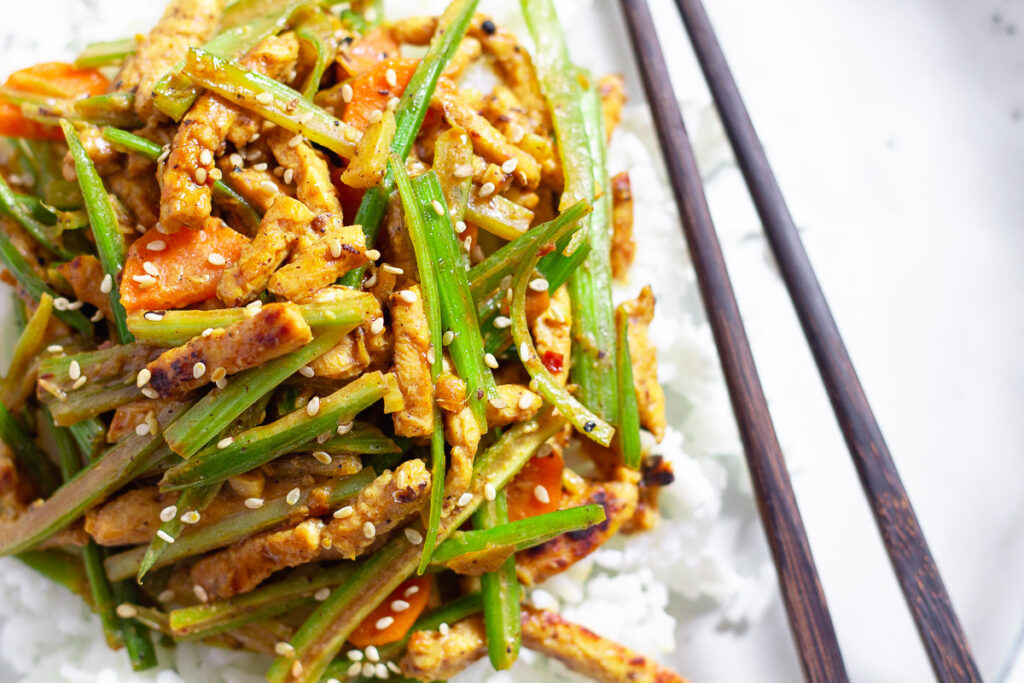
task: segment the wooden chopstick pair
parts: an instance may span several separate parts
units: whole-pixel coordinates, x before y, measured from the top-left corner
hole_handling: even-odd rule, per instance
[[[942,681],[982,681],[966,639],[916,517],[765,154],[700,0],[675,0],[682,18],[809,344],[898,579],[937,678]],[[708,318],[716,343],[743,444],[757,503],[778,574],[782,596],[805,678],[810,681],[847,681],[848,677],[807,539],[706,201],[700,177],[646,0],[620,0],[650,105]]]

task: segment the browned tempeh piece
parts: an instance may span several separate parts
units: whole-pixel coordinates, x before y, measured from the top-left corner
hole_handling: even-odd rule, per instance
[[[340,211],[336,213],[320,213],[313,219],[307,236],[300,237],[295,251],[286,265],[276,271],[269,281],[268,290],[289,301],[304,301],[316,292],[330,285],[352,269],[368,263],[365,247],[365,236],[360,225],[345,226]],[[303,240],[312,238],[304,247]]]
[[[628,271],[633,262],[635,255],[636,245],[633,235],[633,199],[629,174],[626,170],[614,176],[611,180],[613,209],[612,218],[612,242],[610,255],[613,277],[620,282],[625,282],[628,277]]]
[[[134,432],[137,426],[144,423],[154,421],[155,417],[148,417],[152,414],[154,416],[171,404],[177,402],[172,399],[143,399],[119,406],[115,411],[107,432],[106,438],[108,443],[116,443],[129,434]]]
[[[85,516],[85,530],[99,545],[110,546],[145,543],[149,542],[154,536],[161,523],[158,513],[166,507],[175,503],[178,497],[179,492],[162,492],[155,486],[131,490],[98,507],[90,509]]]
[[[94,306],[103,312],[104,317],[108,319],[112,318],[111,308],[109,296],[101,291],[100,287],[104,274],[101,263],[96,257],[89,254],[82,254],[58,267],[58,271],[71,286],[77,299]]]
[[[266,288],[274,272],[284,261],[299,235],[306,231],[315,216],[306,206],[297,200],[279,194],[273,204],[263,217],[255,238],[243,246],[238,260],[225,270],[217,289],[218,298],[227,306],[237,306],[248,303]]]
[[[315,213],[341,213],[341,205],[330,177],[330,170],[324,158],[319,155],[308,142],[303,140],[297,143],[293,142],[297,136],[286,129],[274,127],[267,134],[266,139],[275,157],[280,165],[293,172],[297,198]]]
[[[302,347],[312,339],[312,334],[297,305],[289,303],[274,303],[264,306],[255,314],[205,336],[196,337],[183,345],[166,351],[146,366],[151,374],[149,385],[163,397],[182,394],[217,379],[261,364]]]
[[[503,27],[492,22],[487,26],[481,19],[481,15],[476,15],[470,30],[473,36],[480,40],[484,52],[493,56],[507,83],[523,106],[529,112],[538,132],[547,132],[549,118],[546,101],[541,90],[529,52],[519,42],[515,35]]]
[[[159,220],[160,203],[159,205],[160,188],[155,176],[148,175],[136,176],[127,170],[114,173],[107,177],[107,181],[111,190],[132,213],[136,224],[148,229],[153,228]]]
[[[552,576],[562,572],[594,551],[617,532],[622,525],[632,517],[637,505],[637,473],[619,467],[616,479],[612,481],[588,481],[576,495],[563,496],[562,509],[589,504],[599,504],[604,508],[606,519],[601,523],[582,531],[564,534],[538,546],[520,552],[517,556],[517,575],[525,585],[535,585]]]
[[[265,533],[239,541],[230,547],[202,559],[193,566],[190,573],[193,584],[202,586],[211,599],[225,599],[251,590],[276,571],[306,563],[316,558],[320,552],[321,533],[324,527],[323,522],[315,517],[288,528]]]
[[[600,79],[597,86],[601,101],[607,138],[609,141],[621,120],[622,110],[627,99],[625,91],[624,77],[620,74],[609,74]]]
[[[653,319],[655,299],[650,286],[644,286],[637,298],[623,303],[628,317],[628,338],[641,425],[653,434],[659,443],[664,436],[666,425],[664,392],[657,378],[657,361],[656,350],[648,339],[648,327]]]
[[[94,164],[98,173],[105,177],[121,169],[121,163],[123,156],[103,135],[101,129],[95,126],[85,126],[77,131],[81,142],[87,154]],[[74,160],[69,151],[63,158],[62,167],[62,174],[66,180],[75,181],[76,175]]]
[[[233,167],[230,160],[230,156],[223,156],[218,161],[218,166],[222,172],[225,183],[237,192],[258,210],[265,213],[270,209],[277,197],[284,195],[292,196],[293,194],[283,182],[267,170],[257,170],[251,166]]]
[[[467,406],[455,413],[444,412],[445,438],[451,446],[449,467],[446,475],[444,505],[445,512],[451,511],[455,506],[460,496],[468,490],[472,479],[473,464],[482,434],[480,426],[472,412]]]
[[[394,338],[394,364],[393,369],[398,381],[399,388],[405,400],[405,408],[392,414],[396,435],[408,437],[427,437],[433,432],[433,404],[434,392],[428,357],[431,350],[430,334],[424,310],[421,291],[417,284],[410,288],[396,292],[390,298],[390,305]]]
[[[450,626],[446,634],[436,631],[414,631],[409,639],[405,655],[400,663],[403,675],[423,681],[445,680],[454,676],[471,664],[487,654],[486,635],[482,617],[477,615],[458,621]]]
[[[210,215],[212,179],[208,177],[201,183],[196,180],[196,171],[202,168],[208,171],[211,165],[202,163],[203,151],[213,155],[219,152],[229,131],[239,116],[241,109],[212,93],[204,93],[195,103],[182,120],[172,146],[162,181],[161,198],[161,222],[167,230],[176,230],[182,226],[197,227]],[[286,33],[280,36],[271,36],[260,43],[240,62],[247,68],[279,79],[292,68],[298,56],[299,44],[293,33]]]
[[[135,92],[135,111],[141,118],[148,119],[153,112],[152,92],[158,81],[179,61],[184,59],[189,47],[202,45],[213,36],[226,0],[172,0],[168,5],[161,19],[137,48],[135,54],[129,57],[117,78],[116,90]]]
[[[584,627],[569,621],[557,613],[524,606],[521,612],[522,642],[525,647],[559,660],[572,670],[604,683],[685,683],[685,679],[650,658],[596,634]]]
[[[571,308],[567,288],[562,285],[549,300],[547,309],[535,318],[530,327],[538,353],[547,368],[560,384],[564,385],[567,380],[571,362]]]

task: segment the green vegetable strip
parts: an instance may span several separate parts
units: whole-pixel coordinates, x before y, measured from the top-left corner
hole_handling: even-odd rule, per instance
[[[31,154],[35,170],[34,194],[46,204],[59,209],[82,208],[82,198],[77,183],[64,179],[62,171],[63,153],[58,151],[50,141],[25,140],[19,147],[23,154],[27,149]]]
[[[242,23],[229,26],[204,45],[203,49],[219,57],[234,58],[244,55],[264,39],[279,32],[291,19],[298,7],[312,7],[313,3],[301,2],[275,2],[271,8],[262,2],[257,15],[251,16]],[[187,112],[201,92],[182,71],[186,63],[182,59],[154,87],[154,106],[178,122]],[[275,7],[280,8],[268,14]]]
[[[43,294],[48,294],[56,299],[56,294],[52,291],[32,268],[18,249],[12,244],[7,236],[0,232],[0,259],[15,278],[36,301],[40,300]],[[56,310],[55,315],[77,332],[88,336],[92,336],[92,326],[88,319],[80,311]]]
[[[361,134],[357,129],[343,122],[303,97],[301,93],[271,78],[247,69],[232,61],[224,59],[198,48],[192,48],[187,57],[184,73],[201,85],[239,106],[247,109],[288,130],[302,135],[347,159],[352,157]],[[273,98],[269,104],[261,103],[256,97],[267,93]]]
[[[485,199],[479,197],[478,193],[472,192],[464,216],[480,228],[502,239],[512,240],[526,233],[529,229],[534,216],[533,212],[526,208],[501,195],[494,194]]]
[[[178,513],[170,520],[161,523],[160,530],[172,538],[176,538],[182,533],[186,523],[182,521],[181,516],[189,511],[202,512],[213,500],[221,489],[221,482],[208,485],[198,485],[182,492],[176,503]],[[145,576],[158,560],[169,545],[158,533],[153,539],[147,548],[144,556],[136,575],[136,581],[141,584]]]
[[[144,620],[145,615],[161,615],[159,611],[139,606],[136,618],[118,618],[121,633],[133,670],[141,671],[157,667],[156,653],[149,632],[149,627],[162,631],[167,630],[156,620]],[[116,604],[140,602],[139,592],[131,583],[122,581],[111,585]]]
[[[298,507],[307,505],[313,488],[301,490],[299,500],[293,505],[288,503],[284,495],[266,502],[258,509],[241,511],[202,528],[189,528],[165,551],[154,565],[154,569],[169,565],[182,559],[213,550],[280,524],[291,516]],[[353,497],[373,481],[376,476],[372,468],[367,467],[352,476],[334,481],[324,504],[331,508],[337,507]],[[146,551],[146,546],[139,546],[108,557],[105,564],[107,573],[112,580],[120,580],[135,576]]]
[[[44,497],[49,495],[58,488],[59,482],[50,462],[34,441],[32,435],[19,419],[12,414],[4,404],[0,403],[0,439],[14,454],[21,465]]]
[[[516,571],[516,561],[513,553],[495,572],[490,572],[481,576],[481,591],[483,598],[484,619],[489,659],[496,670],[508,670],[518,657],[521,643],[520,610],[520,589]],[[508,523],[508,510],[505,490],[501,490],[494,501],[486,501],[473,516],[474,527],[485,533]]]
[[[139,398],[143,394],[133,381],[106,386],[96,383],[88,383],[82,388],[68,392],[63,400],[54,400],[51,395],[47,394],[49,406],[58,425],[63,426],[71,426],[85,419],[93,418]]]
[[[245,318],[245,311],[242,307],[210,310],[175,310],[163,312],[159,320],[148,320],[143,312],[134,312],[128,316],[128,327],[139,342],[147,342],[163,346],[178,346],[199,335],[208,328],[224,328]],[[353,291],[351,298],[334,301],[298,305],[305,322],[315,329],[342,326],[357,326],[377,306],[372,295]]]
[[[175,638],[183,640],[197,640],[221,633],[245,624],[282,614],[296,607],[310,602],[314,593],[321,588],[338,586],[346,581],[357,567],[355,563],[347,562],[337,566],[326,568],[318,567],[315,572],[281,580],[274,583],[266,584],[252,591],[228,600],[192,606],[172,611],[169,616],[170,629]]]
[[[426,631],[437,630],[442,623],[451,624],[483,610],[482,597],[478,591],[457,598],[421,615],[406,634],[400,641],[377,647],[381,661],[392,661],[397,659],[405,649],[412,634],[417,631]],[[352,665],[352,661],[346,657],[335,659],[322,675],[321,680],[328,680],[334,678],[340,681],[346,679],[348,670]],[[360,682],[372,680],[362,677],[355,679]]]
[[[408,234],[413,247],[419,275],[423,305],[429,329],[429,339],[433,355],[430,372],[432,381],[435,385],[443,369],[442,324],[442,306],[436,264],[433,259],[424,208],[418,197],[401,158],[392,152],[390,165],[403,207]],[[444,499],[445,455],[442,417],[440,409],[435,403],[433,407],[433,428],[431,436],[431,494],[427,528],[419,570],[420,574],[425,571],[436,542]]]
[[[250,406],[300,369],[337,345],[352,328],[343,326],[328,331],[316,337],[302,349],[236,375],[230,379],[226,388],[212,390],[178,421],[164,432],[164,438],[173,451],[186,458],[193,456]]]
[[[590,152],[592,159],[593,185],[602,189],[603,195],[595,200],[588,237],[591,248],[582,267],[575,271],[568,283],[573,312],[572,318],[573,358],[570,373],[572,381],[579,387],[578,394],[581,401],[610,423],[616,424],[618,404],[614,312],[611,295],[611,195],[605,163],[605,136],[602,107],[596,91],[592,89],[583,93],[583,111],[588,130]]]
[[[615,313],[616,334],[617,336],[616,361],[618,376],[619,447],[625,466],[634,469],[639,469],[642,461],[639,414],[632,369],[632,364],[628,339],[628,317],[625,310],[620,306]]]
[[[537,391],[561,412],[577,430],[604,446],[609,446],[615,431],[613,427],[582,404],[557,382],[541,361],[530,335],[525,310],[526,289],[539,259],[539,248],[524,263],[514,281],[511,311],[512,324],[511,328],[513,340],[521,361],[537,385]],[[556,242],[574,228],[571,224],[547,231],[544,242]]]
[[[451,60],[462,40],[479,0],[454,0],[441,15],[436,32],[427,51],[414,72],[395,111],[397,127],[390,149],[391,153],[396,155],[404,162],[420,129],[439,77]],[[367,249],[373,246],[391,194],[395,186],[394,174],[388,171],[379,186],[366,190],[353,223],[363,226]],[[342,283],[354,287],[361,287],[364,269],[360,267],[343,276]]]
[[[51,253],[60,258],[66,260],[73,258],[74,254],[53,242],[54,232],[52,227],[41,222],[34,217],[31,211],[19,201],[16,195],[4,179],[0,176],[0,211],[16,220],[37,243]]]
[[[112,279],[113,285],[108,294],[113,314],[113,321],[119,342],[125,344],[134,341],[126,325],[124,308],[121,304],[118,287],[125,260],[125,249],[124,236],[120,231],[114,211],[101,179],[83,146],[72,124],[62,120],[61,125],[71,154],[74,160],[76,172],[89,217],[99,257],[105,273]]]
[[[308,452],[316,450],[320,450],[332,455],[339,454],[378,455],[402,453],[401,447],[388,437],[378,428],[370,424],[360,422],[356,422],[348,433],[341,435],[334,435],[326,442],[320,443],[314,439],[303,445],[298,452]]]
[[[563,510],[559,510],[511,522],[499,522],[486,526],[475,524],[474,530],[453,532],[448,540],[438,546],[432,557],[432,564],[442,564],[462,555],[500,547],[514,547],[517,552],[540,544],[564,533],[584,529],[604,521],[605,513],[601,505],[584,505]]]
[[[297,631],[291,642],[296,651],[294,657],[279,657],[267,674],[268,681],[275,683],[292,680],[302,683],[317,682],[330,662],[337,654],[352,631],[394,588],[416,571],[422,553],[421,549],[410,544],[403,535],[396,535],[367,561],[359,575],[337,589]],[[438,534],[441,541],[465,522],[484,500],[484,489],[488,483],[501,490],[532,456],[536,449],[565,425],[564,419],[547,414],[541,418],[521,423],[506,431],[498,441],[478,456],[474,463],[474,478],[469,491],[473,499],[464,506],[458,507],[442,519]],[[294,679],[288,679],[296,659],[302,665],[302,674]]]
[[[236,212],[248,228],[255,230],[260,222],[261,214],[243,197],[221,180],[214,180],[213,185],[213,195],[231,208],[236,209]],[[158,160],[163,153],[163,148],[155,143],[120,129],[111,127],[104,127],[102,132],[105,139],[128,150],[139,154],[153,161]]]
[[[78,422],[68,427],[74,441],[85,458],[90,461],[96,458],[106,446],[106,427],[96,418],[90,418]]]
[[[384,377],[380,372],[366,373],[330,395],[318,400],[319,410],[311,415],[307,405],[274,422],[245,431],[226,445],[222,442],[210,446],[179,465],[168,470],[160,484],[163,490],[176,490],[200,484],[211,484],[248,471],[294,449],[321,434],[335,429],[338,425],[352,421],[357,414],[381,398],[387,390]]]
[[[9,555],[31,548],[74,521],[91,506],[102,500],[134,478],[154,461],[169,454],[159,434],[142,436],[132,433],[82,470],[72,479],[60,487],[43,504],[30,507],[15,520],[0,525],[0,555]],[[157,418],[161,428],[176,418],[183,411],[179,406],[163,409]]]
[[[51,319],[53,298],[44,293],[38,306],[20,335],[13,352],[11,361],[7,374],[0,385],[0,399],[5,406],[9,406],[17,410],[31,393],[34,385],[35,374],[32,366],[35,358],[39,353],[45,338],[46,329]]]
[[[301,40],[309,44],[315,52],[316,57],[302,90],[302,94],[306,99],[311,100],[318,90],[324,74],[329,64],[334,60],[337,50],[337,41],[334,37],[335,30],[333,24],[323,12],[315,12],[301,22],[296,29],[296,36]]]
[[[122,345],[114,345],[107,348],[65,355],[53,355],[42,360],[39,365],[39,375],[46,378],[54,384],[62,386],[72,382],[68,372],[72,362],[78,362],[81,374],[88,377],[90,381],[107,379],[122,375],[126,372],[135,373],[157,354],[158,349],[139,343]]]
[[[431,171],[412,181],[425,221],[429,248],[439,292],[443,326],[454,334],[448,349],[459,376],[466,382],[467,403],[473,412],[482,433],[487,431],[486,400],[499,398],[491,369],[484,363],[484,348],[475,306],[460,250],[448,213],[442,189],[436,174]],[[433,206],[440,206],[444,212],[439,216]]]
[[[74,64],[76,68],[92,68],[120,63],[126,57],[136,51],[136,40],[132,38],[118,40],[89,43],[76,58]]]
[[[85,570],[90,586],[94,608],[99,615],[108,646],[112,648],[117,648],[124,644],[124,639],[119,627],[119,620],[115,611],[116,605],[111,588],[103,569],[104,550],[91,541],[82,549],[82,554]]]

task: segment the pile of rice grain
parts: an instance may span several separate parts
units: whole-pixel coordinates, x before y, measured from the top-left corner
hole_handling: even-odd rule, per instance
[[[728,626],[758,619],[772,599],[774,576],[762,548],[737,552],[737,526],[750,520],[749,490],[734,424],[711,338],[696,294],[695,281],[645,105],[629,105],[610,149],[610,172],[630,171],[635,202],[637,257],[631,284],[614,292],[617,300],[634,296],[643,284],[652,283],[657,299],[656,317],[650,333],[659,355],[659,374],[666,390],[669,428],[664,441],[653,450],[673,463],[677,481],[661,493],[663,523],[650,533],[618,538],[570,570],[527,592],[535,606],[557,610],[600,633],[673,665],[685,675],[687,664],[672,657],[679,631],[673,613],[715,610],[718,621]],[[13,559],[0,558],[0,653],[17,680],[38,683],[57,681],[111,683],[134,681],[225,683],[261,682],[269,661],[264,657],[190,644],[159,653],[165,670],[134,674],[123,652],[111,652],[103,641],[99,621],[78,598]],[[144,30],[160,15],[162,0],[125,4],[117,0],[58,0],[41,7],[27,6],[5,36],[2,73],[39,61],[71,57],[87,41],[120,37]],[[558,664],[525,651],[513,670],[495,674],[484,660],[454,679],[457,683],[582,680]],[[688,110],[703,169],[711,167],[727,157],[718,122],[705,106]],[[525,37],[516,1],[499,8],[492,3],[485,9]],[[397,0],[387,3],[389,16],[428,11],[421,1]],[[560,2],[564,24],[573,27],[572,14],[596,10],[593,2]],[[574,50],[574,55],[584,66],[599,67]],[[7,315],[7,297],[0,297],[0,316]],[[0,681],[10,678],[0,661]],[[68,19],[57,23],[47,20],[54,15]]]

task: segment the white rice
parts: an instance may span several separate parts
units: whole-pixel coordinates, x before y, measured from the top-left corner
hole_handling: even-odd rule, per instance
[[[646,106],[630,105],[610,149],[611,171],[629,170],[635,199],[638,250],[632,285],[615,292],[617,301],[634,295],[643,284],[652,283],[657,299],[657,314],[650,333],[659,353],[659,374],[666,388],[669,430],[656,450],[674,465],[677,480],[661,494],[663,523],[650,533],[617,539],[567,572],[528,592],[535,604],[560,611],[597,632],[664,661],[686,674],[686,663],[672,657],[680,632],[675,615],[715,609],[722,625],[739,625],[760,618],[774,595],[774,575],[762,547],[737,549],[743,524],[750,522],[749,486],[732,417],[713,344],[697,296],[694,277],[657,150],[657,143]],[[11,558],[0,559],[0,654],[20,682],[63,681],[109,683],[135,681],[225,683],[261,682],[268,658],[189,644],[159,654],[164,671],[133,673],[123,652],[111,652],[103,642],[99,621],[79,599]],[[111,39],[147,30],[159,15],[164,0],[130,3],[113,0],[52,0],[44,5],[25,4],[0,37],[0,75],[33,62],[69,57],[90,40]],[[454,679],[459,683],[582,680],[559,665],[525,650],[513,670],[495,674],[484,660]],[[597,6],[584,0],[559,4],[576,60],[602,74],[608,60],[592,56],[617,46],[593,45],[577,19],[588,19]],[[689,107],[688,114],[702,168],[714,170],[729,159],[718,122],[705,107]],[[525,36],[515,1],[502,13],[491,2],[484,8]],[[428,11],[421,0],[393,0],[387,3],[389,16]],[[0,297],[0,315],[6,315],[6,297]],[[0,681],[6,679],[0,662]]]

